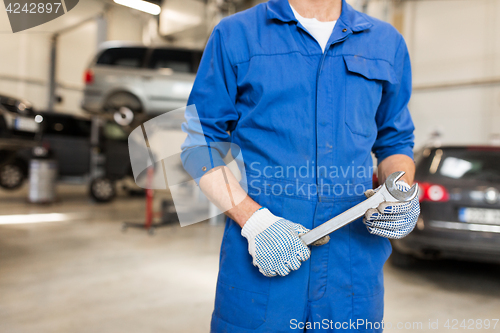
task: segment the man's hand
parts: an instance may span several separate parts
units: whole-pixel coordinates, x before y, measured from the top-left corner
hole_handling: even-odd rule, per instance
[[[399,239],[405,237],[414,229],[420,213],[420,205],[419,205],[418,196],[408,202],[385,202],[381,204],[375,209],[369,209],[365,215],[364,222],[371,234],[393,239]],[[410,186],[402,181],[396,183],[398,189],[406,192],[410,190]],[[365,196],[370,197],[376,193],[378,189],[365,191]]]
[[[275,216],[266,208],[262,208],[255,212],[248,221],[244,224],[241,234],[248,240],[250,253],[253,258],[253,262],[254,266],[258,267],[260,272],[269,278],[276,275],[285,276],[292,270],[296,270],[301,266],[301,262],[309,259],[311,253],[309,249],[299,237],[309,230],[301,225],[293,223],[285,219]]]

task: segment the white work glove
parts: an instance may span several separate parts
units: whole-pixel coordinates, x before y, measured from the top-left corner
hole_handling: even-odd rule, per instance
[[[371,209],[367,210],[363,221],[371,234],[393,239],[400,239],[408,235],[414,228],[417,222],[420,211],[420,205],[417,195],[415,198],[407,202],[383,202],[375,209]],[[406,192],[410,190],[410,186],[402,181],[396,182],[396,185],[399,190]],[[374,195],[380,188],[379,186],[377,189],[365,191],[365,196],[368,198]]]
[[[277,276],[275,275],[286,276],[292,270],[296,270],[301,266],[301,262],[309,259],[311,251],[299,237],[310,230],[299,224],[293,223],[283,218],[275,216],[266,208],[261,208],[253,214],[243,227],[241,233],[248,241],[249,247],[249,252],[253,258],[253,265],[257,267],[262,274],[268,277]]]

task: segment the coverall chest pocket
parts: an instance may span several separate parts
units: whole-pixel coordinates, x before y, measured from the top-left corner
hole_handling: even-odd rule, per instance
[[[352,133],[366,137],[376,136],[377,128],[375,117],[382,98],[383,86],[386,83],[397,83],[397,79],[391,64],[384,60],[370,59],[355,55],[343,55],[346,68],[345,101],[345,123]]]

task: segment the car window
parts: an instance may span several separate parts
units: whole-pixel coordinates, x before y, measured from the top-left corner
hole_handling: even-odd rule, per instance
[[[134,47],[136,48],[115,48],[109,49],[103,52],[99,57],[96,64],[105,65],[138,68],[143,66],[147,48]]]
[[[148,67],[154,69],[169,69],[174,72],[187,73],[196,73],[198,68],[201,57],[201,51],[186,51],[182,50],[162,49],[155,49],[152,53],[149,62]]]
[[[474,179],[492,181],[500,181],[500,153],[500,149],[478,148],[465,148],[461,149],[455,148],[441,149],[437,149],[431,157],[428,164],[428,173],[438,178],[458,181],[463,180]]]

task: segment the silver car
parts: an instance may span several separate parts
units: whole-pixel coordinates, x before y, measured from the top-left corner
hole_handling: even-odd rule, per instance
[[[118,124],[125,126],[130,124],[136,119],[158,114],[185,106],[192,87],[202,54],[201,50],[194,50],[157,47],[150,47],[113,42],[109,42],[104,44],[84,74],[85,86],[82,108],[90,113],[99,114],[106,114],[112,116]]]

